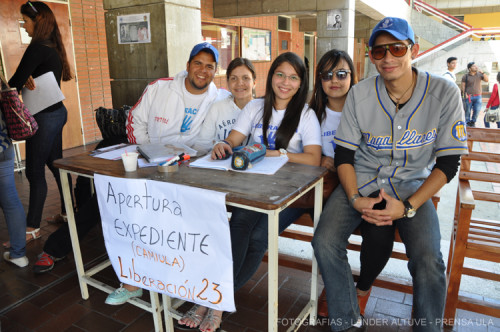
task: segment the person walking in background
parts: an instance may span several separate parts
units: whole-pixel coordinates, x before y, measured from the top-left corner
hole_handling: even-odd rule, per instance
[[[30,184],[29,205],[27,218],[26,241],[29,242],[40,237],[40,225],[44,206],[47,194],[47,184],[45,176],[45,165],[47,165],[54,176],[59,190],[61,202],[61,214],[55,218],[64,219],[66,214],[60,179],[59,170],[53,166],[53,161],[62,158],[62,131],[67,119],[67,110],[62,102],[58,102],[35,114],[34,117],[40,127],[34,136],[26,140],[26,175]],[[20,11],[24,21],[24,28],[32,39],[26,50],[16,71],[8,84],[20,91],[24,86],[32,90],[36,88],[33,78],[49,72],[53,73],[59,85],[61,80],[66,81],[72,79],[72,75],[64,46],[55,16],[49,7],[43,2],[29,1],[21,6]]]
[[[455,57],[449,57],[447,60],[447,71],[443,74],[443,78],[444,77],[455,83],[456,83],[456,76],[454,72],[455,68],[456,70],[457,62],[457,58]]]
[[[488,82],[489,80],[488,75],[482,72],[473,61],[467,64],[468,73],[462,77],[461,88],[462,93],[463,97],[466,101],[465,118],[467,126],[471,127],[475,127],[476,121],[481,109],[482,103],[482,90],[481,81]],[[472,110],[472,117],[471,114],[471,108]]]
[[[3,256],[5,260],[10,262],[20,267],[24,267],[28,265],[29,261],[25,254],[26,252],[26,239],[25,235],[26,225],[26,217],[24,209],[18,195],[15,183],[14,174],[14,149],[10,138],[8,137],[6,124],[2,113],[0,119],[0,203],[7,225],[10,242],[10,250],[4,252]]]
[[[498,109],[500,105],[499,91],[500,75],[500,71],[497,75],[496,80],[497,78],[497,83],[494,84],[492,93],[491,94],[486,106],[485,113],[489,111],[487,110],[494,110]],[[490,128],[490,122],[486,121],[486,117],[484,120],[484,124],[486,128]],[[500,129],[500,122],[496,122],[498,128]]]

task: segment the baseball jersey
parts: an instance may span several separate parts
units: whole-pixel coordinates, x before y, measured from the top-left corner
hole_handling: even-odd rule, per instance
[[[335,137],[336,144],[356,151],[354,164],[359,192],[364,196],[383,188],[390,195],[401,200],[408,198],[417,190],[429,175],[435,162],[435,158],[441,156],[467,154],[466,129],[459,88],[444,78],[414,69],[417,74],[417,82],[412,96],[405,106],[396,113],[396,108],[388,94],[381,75],[364,80],[353,87],[349,93],[343,110],[340,124]]]
[[[320,127],[317,117],[314,111],[306,104],[301,113],[300,121],[296,130],[289,142],[287,147],[287,151],[293,153],[303,153],[303,146],[312,145],[317,145],[321,146]],[[264,110],[264,99],[256,99],[247,104],[239,116],[233,129],[247,136],[251,134],[255,142],[264,143],[263,139],[262,124],[262,118]],[[269,149],[275,150],[275,142],[276,132],[282,121],[286,110],[276,110],[273,108],[268,130],[267,133]]]

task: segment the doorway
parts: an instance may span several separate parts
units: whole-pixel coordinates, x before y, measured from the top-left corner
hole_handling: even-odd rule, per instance
[[[312,91],[314,87],[314,79],[315,63],[316,65],[315,58],[315,35],[304,33],[304,59],[308,73],[308,78],[310,83],[309,86],[309,91]]]

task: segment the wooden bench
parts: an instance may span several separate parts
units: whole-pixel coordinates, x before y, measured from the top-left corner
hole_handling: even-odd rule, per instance
[[[454,217],[454,227],[451,237],[447,271],[448,287],[444,318],[447,325],[454,325],[454,320],[457,308],[493,316],[500,317],[500,303],[462,296],[459,295],[460,282],[463,274],[500,282],[500,275],[491,270],[483,268],[472,268],[464,265],[464,258],[467,257],[491,262],[500,263],[500,216],[498,212],[498,205],[495,206],[497,213],[492,216],[497,220],[487,220],[473,216],[473,211],[481,201],[500,203],[500,129],[468,128],[468,140],[469,152],[468,156],[463,156],[459,173],[459,180]],[[483,190],[491,185],[492,190]],[[493,189],[496,183],[497,189]]]
[[[304,214],[293,224],[310,227],[310,230],[302,231],[300,230],[286,229],[280,236],[302,241],[311,242],[313,235],[313,222],[309,214]],[[383,276],[379,276],[374,283],[374,286],[381,287],[397,291],[412,294],[412,283],[403,279]],[[311,272],[311,261],[284,254],[279,254],[279,264],[283,266],[294,268],[308,272]],[[391,258],[402,260],[408,260],[408,259],[404,250],[394,247],[391,256]],[[360,251],[361,247],[361,242],[351,237],[347,249],[356,251]],[[436,209],[440,200],[439,193],[432,197],[432,200]],[[353,275],[356,280],[359,276],[359,270],[353,268]],[[402,242],[397,230],[396,228],[395,239],[396,242]],[[360,230],[358,227],[353,234],[360,235]]]

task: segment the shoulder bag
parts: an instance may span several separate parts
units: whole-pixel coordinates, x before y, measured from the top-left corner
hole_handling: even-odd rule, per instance
[[[0,93],[1,97],[1,109],[4,115],[6,125],[9,137],[15,140],[24,140],[33,136],[38,129],[38,124],[34,118],[20,99],[17,90],[14,88],[10,88],[4,76],[0,72],[1,83],[2,89]]]

